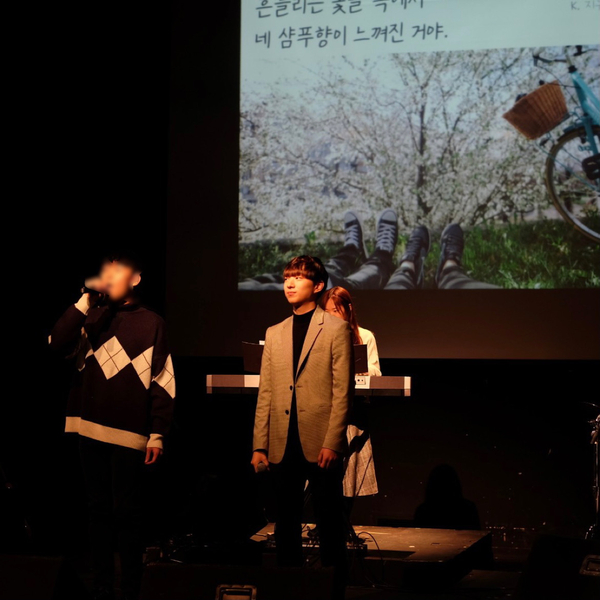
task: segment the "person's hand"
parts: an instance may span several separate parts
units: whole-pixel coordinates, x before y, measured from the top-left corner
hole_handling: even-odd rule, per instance
[[[251,463],[254,468],[255,472],[258,472],[258,465],[262,462],[265,466],[269,470],[269,462],[266,454],[258,451],[254,451],[252,457]]]
[[[88,306],[90,307],[88,308],[94,307],[100,298],[101,296],[96,294],[92,294],[88,292],[83,293],[83,298],[85,298]]]
[[[325,469],[329,469],[335,465],[339,459],[339,454],[333,450],[326,448],[322,448],[318,456],[317,462],[318,466]]]
[[[146,455],[144,464],[148,465],[156,463],[159,457],[162,455],[163,451],[160,447],[146,447]]]

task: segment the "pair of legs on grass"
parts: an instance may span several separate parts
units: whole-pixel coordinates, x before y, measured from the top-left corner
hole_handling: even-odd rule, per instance
[[[330,276],[330,286],[341,286],[349,290],[372,289],[418,289],[423,287],[423,275],[425,259],[430,249],[430,231],[424,226],[418,226],[411,233],[404,252],[396,266],[394,262],[394,253],[396,248],[398,233],[398,219],[395,211],[387,208],[379,216],[376,235],[376,248],[371,255],[367,256],[362,226],[358,217],[354,211],[348,211],[344,216],[344,245],[339,252],[324,264]],[[435,277],[435,284],[438,289],[493,289],[499,286],[477,281],[468,276],[462,265],[462,259],[464,248],[464,235],[460,225],[452,223],[445,228],[441,236],[441,250]],[[239,282],[239,290],[281,290],[283,282],[282,274],[264,274]]]

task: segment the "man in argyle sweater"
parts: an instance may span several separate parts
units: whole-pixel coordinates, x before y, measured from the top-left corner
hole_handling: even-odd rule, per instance
[[[79,447],[88,501],[92,566],[94,574],[94,599],[113,600],[114,566],[112,540],[116,533],[121,562],[121,588],[127,599],[138,597],[143,564],[142,555],[140,484],[143,466],[156,462],[163,451],[163,438],[169,429],[172,417],[175,389],[172,361],[167,344],[165,323],[161,317],[140,305],[135,291],[142,278],[139,265],[130,258],[119,256],[109,258],[104,262],[99,277],[85,284],[100,293],[86,293],[66,311],[53,328],[49,341],[51,347],[76,360],[77,372],[68,400],[65,431],[79,433]]]

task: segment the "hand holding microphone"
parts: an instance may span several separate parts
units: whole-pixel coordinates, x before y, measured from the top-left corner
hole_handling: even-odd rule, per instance
[[[90,305],[92,306],[104,300],[106,296],[106,289],[100,277],[92,277],[85,280],[84,285],[81,289],[81,293],[88,296]]]
[[[262,473],[269,470],[269,462],[267,456],[264,452],[258,451],[254,451],[251,462],[253,466],[256,473]]]

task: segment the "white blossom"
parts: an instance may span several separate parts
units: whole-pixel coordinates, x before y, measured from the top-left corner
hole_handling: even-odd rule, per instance
[[[407,233],[420,223],[437,230],[454,221],[468,228],[492,219],[505,218],[547,206],[549,199],[542,179],[544,156],[501,117],[512,105],[517,94],[535,90],[541,77],[551,82],[553,76],[534,67],[529,49],[503,49],[499,50],[395,54],[359,61],[339,57],[315,66],[303,76],[263,85],[247,80],[242,81],[240,149],[240,196],[239,229],[241,242],[282,239],[303,240],[305,234],[314,231],[319,240],[338,240],[342,232],[342,214],[350,208],[360,213],[369,232],[374,230],[377,213],[389,206],[397,211],[401,233]],[[595,52],[580,65],[589,82],[599,63]],[[558,65],[555,70],[568,82],[567,73]]]

